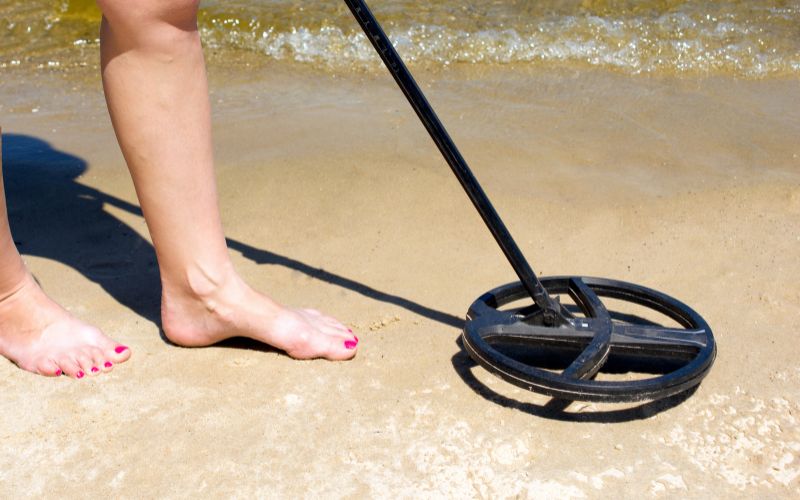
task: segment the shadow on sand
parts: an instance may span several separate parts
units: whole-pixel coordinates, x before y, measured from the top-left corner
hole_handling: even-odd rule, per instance
[[[3,170],[11,229],[15,241],[22,254],[47,258],[68,265],[99,285],[120,303],[155,324],[160,325],[160,284],[155,253],[151,244],[125,223],[104,209],[107,205],[141,216],[141,209],[137,206],[91,187],[81,184],[77,178],[87,170],[87,162],[76,156],[56,149],[43,140],[28,135],[2,134]],[[353,280],[288,257],[229,238],[228,247],[259,264],[279,265],[308,275],[321,281],[348,289],[371,299],[395,305],[419,315],[455,328],[463,327],[463,319],[399,296],[378,290]]]
[[[141,209],[137,206],[79,182],[79,176],[87,171],[87,163],[81,158],[55,149],[43,140],[26,135],[4,134],[2,144],[3,171],[10,223],[14,240],[22,254],[42,257],[60,262],[78,271],[91,281],[99,285],[121,304],[160,327],[160,284],[155,253],[151,244],[125,223],[105,210],[106,204],[141,217]],[[557,400],[541,405],[520,402],[502,395],[481,383],[471,372],[475,364],[462,348],[451,360],[455,371],[476,394],[494,403],[545,418],[583,422],[620,422],[644,418],[673,407],[689,397],[692,391],[670,398],[620,410],[583,413],[566,412],[569,402]],[[347,289],[371,299],[401,307],[413,313],[454,328],[463,329],[463,319],[399,296],[378,290],[359,282],[288,257],[228,238],[228,247],[259,264],[283,266],[327,283]],[[229,347],[263,350],[272,350],[262,344],[241,339],[234,339],[222,344]]]
[[[514,409],[534,416],[562,421],[598,423],[619,423],[648,418],[677,406],[689,398],[696,390],[698,385],[678,395],[633,405],[597,404],[590,412],[568,411],[576,406],[573,401],[553,398],[543,404],[523,402],[502,394],[483,383],[473,374],[473,369],[481,369],[469,356],[463,346],[461,337],[457,341],[460,349],[451,359],[454,370],[465,383],[479,396],[491,402],[507,408]],[[561,359],[554,359],[549,367],[562,370],[570,363]],[[508,388],[514,387],[504,381],[500,383]]]

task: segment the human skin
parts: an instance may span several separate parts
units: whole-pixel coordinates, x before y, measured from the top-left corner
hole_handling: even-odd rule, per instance
[[[97,329],[78,320],[46,295],[27,269],[14,243],[9,227],[4,186],[0,175],[0,354],[14,362],[23,369],[46,376],[66,375],[78,378],[110,371],[114,365],[126,361],[130,356],[130,349],[117,343],[103,334]]]
[[[210,345],[231,337],[248,337],[278,348],[297,359],[324,358],[332,360],[347,360],[356,355],[358,340],[352,331],[338,321],[315,310],[287,308],[248,286],[234,270],[225,241],[218,205],[211,140],[211,124],[206,73],[196,19],[198,2],[193,0],[99,0],[103,16],[101,27],[101,64],[104,90],[112,123],[133,181],[158,259],[162,288],[162,330],[173,343],[193,347]],[[4,196],[0,210],[0,353],[26,370],[50,376],[65,374],[75,378],[104,373],[130,357],[131,352],[91,326],[79,321],[47,297],[26,269],[10,235]]]

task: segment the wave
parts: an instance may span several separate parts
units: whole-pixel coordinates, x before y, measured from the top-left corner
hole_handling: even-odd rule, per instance
[[[543,0],[535,2],[520,0],[497,2],[393,0],[377,3],[376,14],[403,58],[411,65],[424,65],[432,68],[453,65],[521,65],[551,67],[599,67],[631,74],[728,74],[748,78],[760,78],[774,75],[800,75],[800,1],[747,0],[722,2],[704,2],[697,0]],[[263,55],[265,62],[284,59],[313,65],[323,70],[377,69],[381,63],[341,2],[302,0],[208,0],[201,3],[200,27],[205,45],[226,57],[235,57],[240,50]],[[0,67],[31,65],[48,68],[96,64],[97,25],[100,15],[91,0],[63,0],[55,4],[46,0],[6,0],[0,8],[0,63]]]
[[[584,65],[611,68],[634,74],[667,72],[676,73],[732,73],[740,76],[759,77],[774,74],[800,74],[800,40],[770,40],[763,32],[748,25],[727,20],[695,20],[684,14],[667,14],[654,19],[611,20],[595,16],[568,17],[540,22],[527,29],[489,29],[472,32],[435,25],[415,25],[410,27],[389,29],[387,34],[406,62],[439,65],[462,64],[507,64]],[[363,33],[332,26],[323,26],[316,28],[296,27],[283,31],[253,25],[242,28],[213,20],[202,28],[204,40],[210,47],[243,49],[258,52],[274,59],[285,59],[321,65],[327,68],[374,67],[379,61]]]

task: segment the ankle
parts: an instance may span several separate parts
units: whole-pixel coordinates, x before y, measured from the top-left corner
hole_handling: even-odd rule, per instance
[[[164,295],[171,298],[185,298],[193,300],[212,301],[219,296],[221,292],[237,285],[240,280],[229,260],[221,264],[209,265],[195,263],[177,272],[163,272],[161,277]]]
[[[220,293],[239,284],[240,280],[231,263],[228,261],[221,265],[215,266],[206,266],[198,265],[188,269],[185,275],[186,290],[191,297],[200,299],[204,301],[212,301],[219,297]]]
[[[25,269],[20,275],[12,278],[10,277],[2,281],[2,287],[0,287],[0,306],[10,303],[24,291],[32,287],[37,287],[38,284],[31,274]]]
[[[15,295],[21,290],[29,286],[37,286],[37,283],[25,265],[18,253],[13,248],[14,254],[3,259],[0,265],[0,302],[4,302],[6,299]]]

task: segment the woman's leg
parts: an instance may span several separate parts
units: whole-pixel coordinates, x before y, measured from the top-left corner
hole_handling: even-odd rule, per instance
[[[298,358],[350,359],[354,354],[357,340],[347,328],[337,321],[312,310],[291,310],[254,291],[243,282],[233,269],[226,246],[218,208],[211,141],[210,109],[204,61],[196,22],[197,2],[193,0],[98,0],[104,15],[101,30],[102,75],[109,111],[124,156],[129,167],[158,258],[162,284],[162,325],[166,335],[174,342],[188,346],[204,346],[235,336],[249,337],[277,347]]]
[[[55,376],[64,373],[77,379],[111,370],[114,364],[123,362],[130,357],[130,351],[104,335],[97,329],[78,320],[49,298],[37,284],[26,268],[14,244],[8,223],[6,203],[2,177],[2,159],[0,156],[0,354],[26,370],[48,376]]]

